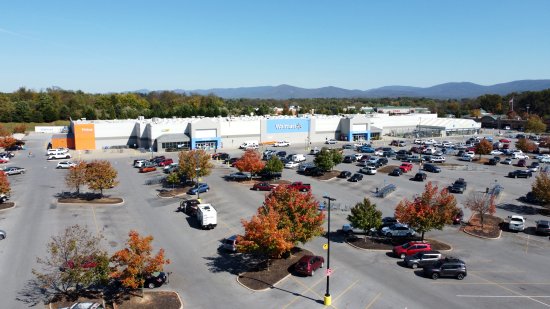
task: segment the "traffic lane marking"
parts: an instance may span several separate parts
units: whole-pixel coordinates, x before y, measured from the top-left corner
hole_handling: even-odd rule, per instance
[[[379,292],[371,301],[365,308],[366,309],[368,309],[372,307],[372,306],[378,299],[382,294],[382,292]]]
[[[291,274],[292,281],[300,285],[306,289],[302,292],[297,295],[288,303],[284,306],[281,308],[286,308],[302,297],[307,297],[301,294],[304,294],[308,292],[311,292],[321,300],[323,299],[323,296],[321,296],[317,293],[315,292],[310,289],[314,287],[325,280],[326,280],[326,277],[323,277],[317,281],[310,287],[306,286],[298,280],[293,276]],[[331,307],[335,308],[336,309],[335,307],[331,305]],[[275,287],[277,289],[281,289],[276,287]],[[295,294],[297,293],[292,293]]]
[[[360,281],[358,280],[357,280],[351,284],[347,287],[337,296],[332,299],[333,302],[337,302],[335,301],[346,293],[354,286]]]

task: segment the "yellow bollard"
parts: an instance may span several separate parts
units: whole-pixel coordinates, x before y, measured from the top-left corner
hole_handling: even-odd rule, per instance
[[[324,298],[324,305],[327,306],[331,306],[331,295],[325,295]]]

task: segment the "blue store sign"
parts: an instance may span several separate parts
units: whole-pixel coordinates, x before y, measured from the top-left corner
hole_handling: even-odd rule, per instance
[[[300,119],[271,119],[267,120],[267,134],[280,133],[296,133],[303,132],[307,133],[309,130],[310,119],[298,118]]]

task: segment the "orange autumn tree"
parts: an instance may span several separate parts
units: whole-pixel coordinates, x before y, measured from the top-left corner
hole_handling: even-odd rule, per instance
[[[290,229],[287,227],[279,227],[281,215],[271,207],[259,207],[257,213],[249,221],[241,220],[245,232],[243,236],[238,236],[237,243],[237,247],[240,252],[253,253],[264,257],[267,261],[266,265],[269,269],[269,258],[279,258],[294,247],[294,244],[290,241],[291,237]]]
[[[87,183],[86,172],[87,163],[83,161],[79,161],[75,166],[70,168],[65,178],[66,185],[71,188],[75,188],[77,196],[80,192],[80,187]]]
[[[120,281],[124,287],[132,289],[143,288],[146,277],[154,272],[162,271],[165,265],[171,262],[165,258],[164,249],[160,248],[157,254],[153,255],[153,249],[151,244],[153,240],[152,236],[141,237],[137,231],[131,230],[128,235],[129,237],[126,243],[126,248],[114,253],[110,260],[114,265],[111,269],[110,277]]]
[[[0,148],[4,148],[5,149],[9,148],[13,146],[17,143],[17,140],[14,138],[10,136],[2,136],[4,137],[0,137]]]
[[[439,191],[437,186],[432,185],[432,183],[428,182],[423,193],[411,201],[405,198],[398,204],[395,210],[395,217],[401,222],[407,224],[421,234],[421,239],[424,240],[425,233],[433,229],[442,229],[444,225],[452,223],[452,216],[459,211],[456,205],[456,198],[445,188]]]
[[[265,164],[261,159],[260,153],[257,151],[252,149],[248,149],[244,154],[235,164],[235,166],[239,171],[244,172],[249,172],[253,174],[260,172],[264,168]]]
[[[103,190],[111,188],[119,184],[116,179],[118,175],[116,169],[114,169],[109,161],[103,160],[95,160],[90,163],[88,163],[85,170],[86,176],[86,182],[89,188],[93,190],[100,190],[100,196],[103,197]]]
[[[9,183],[7,175],[2,171],[0,171],[0,194],[9,195],[9,194],[11,191],[10,183]]]

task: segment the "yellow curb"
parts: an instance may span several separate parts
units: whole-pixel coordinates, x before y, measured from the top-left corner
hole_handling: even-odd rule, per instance
[[[16,203],[15,202],[11,202],[13,203],[13,206],[6,208],[0,210],[1,211],[8,210],[12,209],[16,207]]]

